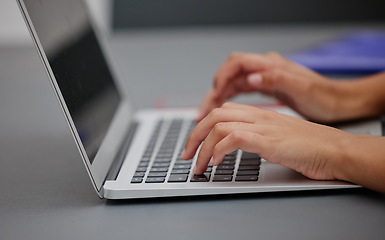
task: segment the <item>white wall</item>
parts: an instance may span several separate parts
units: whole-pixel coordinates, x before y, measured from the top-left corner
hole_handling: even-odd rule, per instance
[[[16,0],[0,0],[0,45],[22,45],[29,42],[31,40],[23,19],[17,5]],[[89,6],[96,22],[103,31],[109,33],[111,6],[112,0],[86,0]]]

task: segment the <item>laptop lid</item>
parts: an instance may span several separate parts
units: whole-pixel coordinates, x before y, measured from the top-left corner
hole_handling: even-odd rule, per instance
[[[106,54],[105,48],[93,26],[84,3],[80,0],[17,0],[24,18],[28,27],[65,116],[84,162],[95,188],[99,193],[112,163],[117,155],[129,126],[132,109],[126,93],[122,90],[122,85],[117,81]]]

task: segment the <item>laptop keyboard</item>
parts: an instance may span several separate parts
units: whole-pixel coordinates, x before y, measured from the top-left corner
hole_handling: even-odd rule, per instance
[[[186,122],[182,119],[175,119],[170,122],[160,120],[157,124],[147,145],[141,160],[131,181],[132,184],[149,183],[172,183],[195,182],[224,182],[257,181],[261,162],[261,158],[256,154],[239,151],[232,152],[224,157],[223,162],[216,167],[209,165],[205,173],[201,175],[194,175],[191,170],[193,166],[193,160],[182,160],[180,156],[189,135],[196,125],[195,122]],[[187,131],[181,134],[184,124],[188,124]],[[178,144],[180,138],[183,138],[182,144]],[[238,160],[237,158],[238,154],[242,154]],[[162,131],[163,128],[167,128],[166,132]]]

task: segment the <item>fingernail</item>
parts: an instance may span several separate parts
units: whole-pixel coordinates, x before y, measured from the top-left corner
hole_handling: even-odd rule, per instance
[[[181,158],[184,159],[185,157],[185,149],[184,149],[181,154]]]
[[[210,164],[214,166],[214,161],[213,157],[211,157],[210,162]]]
[[[249,74],[248,79],[249,83],[254,86],[258,86],[261,85],[262,81],[262,77],[261,74],[255,73],[250,75]]]
[[[193,169],[193,173],[196,175],[197,166],[195,165]]]

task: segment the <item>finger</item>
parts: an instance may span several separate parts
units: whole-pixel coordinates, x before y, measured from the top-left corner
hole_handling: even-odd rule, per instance
[[[248,83],[255,89],[259,91],[269,92],[270,93],[274,93],[278,91],[288,93],[297,93],[299,89],[302,89],[307,86],[309,82],[306,78],[302,78],[302,77],[294,74],[284,69],[275,68],[262,72],[258,73],[250,74],[247,78]]]
[[[274,150],[274,145],[270,143],[267,137],[257,132],[259,131],[252,131],[236,130],[228,135],[215,145],[212,156],[213,158],[213,163],[216,164],[221,162],[225,155],[239,149],[243,150],[243,151],[255,153],[262,157],[262,158],[269,159],[269,157]]]
[[[197,116],[195,119],[196,123],[197,122],[201,121],[204,117],[206,117],[209,112],[213,109],[218,107],[222,104],[221,100],[216,97],[214,93],[214,89],[210,89],[206,95],[201,105]]]
[[[217,123],[206,138],[203,143],[201,147],[197,158],[195,172],[202,173],[206,171],[208,163],[213,155],[213,150],[215,146],[219,142],[228,135],[235,131],[240,130],[250,132],[264,132],[263,128],[266,126],[257,126],[253,124],[244,123],[238,122],[223,122],[221,123]],[[211,164],[215,166],[219,164],[223,159],[217,159],[213,162]],[[268,128],[270,127],[265,127]]]
[[[254,119],[253,120],[253,115],[246,111],[242,109],[233,108],[227,107],[223,107],[221,108],[217,108],[210,112],[208,116],[198,123],[198,124],[191,133],[186,143],[182,158],[185,159],[191,159],[195,154],[200,144],[207,136],[216,123],[223,122],[240,122],[253,123]],[[225,106],[230,104],[225,103]]]
[[[227,100],[233,97],[239,93],[240,92],[247,92],[252,90],[247,82],[245,74],[241,76],[238,76],[234,81],[230,82],[223,91],[221,95],[216,95],[215,93],[215,89],[210,89],[206,95],[206,96],[200,107],[197,117],[196,116],[195,121],[199,122],[200,121],[212,110],[219,107]]]
[[[270,59],[264,56],[256,54],[238,53],[232,53],[225,62],[219,69],[214,79],[214,87],[216,96],[220,96],[223,92],[229,82],[233,81],[238,75],[243,74],[248,74],[248,73],[261,71],[269,68],[273,66],[274,62]]]

